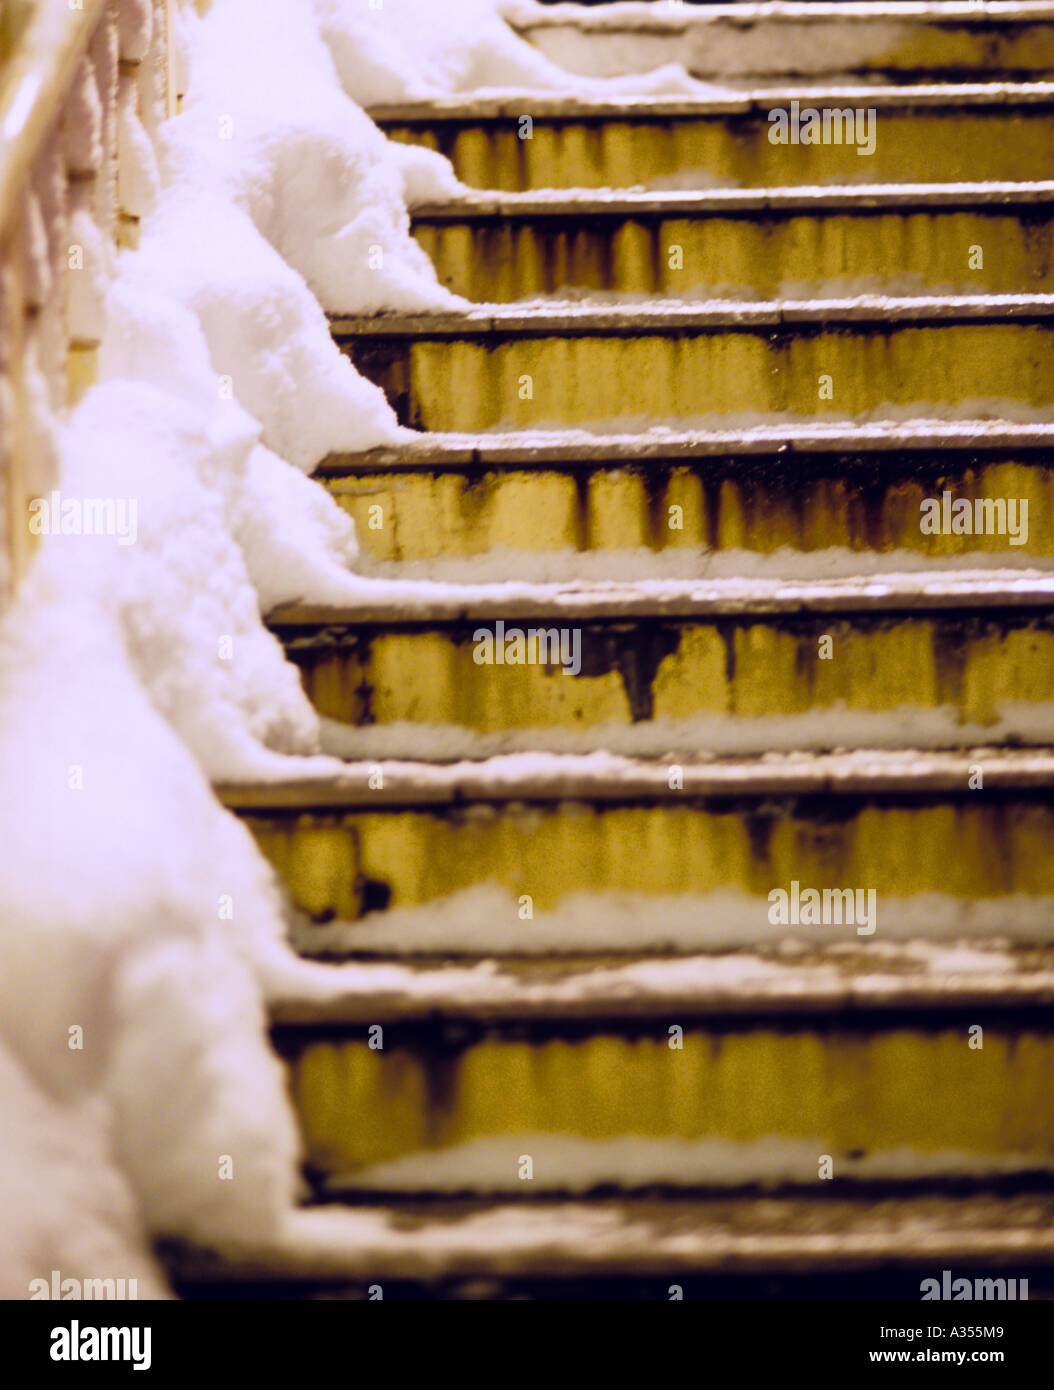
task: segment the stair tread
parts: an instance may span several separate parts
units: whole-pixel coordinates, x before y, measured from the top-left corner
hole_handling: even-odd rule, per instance
[[[777,88],[738,90],[700,96],[633,96],[526,94],[469,96],[461,95],[372,105],[368,113],[377,124],[426,124],[449,120],[462,123],[517,119],[528,109],[533,120],[627,120],[705,117],[715,115],[766,115],[773,108],[793,101],[834,107],[847,102],[877,109],[1024,105],[1054,104],[1054,82],[987,82],[892,85],[786,83]]]
[[[672,956],[651,953],[529,957],[505,956],[439,964],[429,960],[361,960],[331,968],[334,978],[307,991],[288,990],[270,1000],[271,1023],[281,1028],[311,1028],[454,1019],[484,1023],[574,1020],[603,1021],[677,1017],[678,1021],[753,1016],[788,1018],[849,1015],[859,1021],[899,1010],[1014,1009],[1049,1007],[1054,1001],[1054,946],[872,941],[860,943],[850,940],[824,947],[798,946]],[[306,927],[306,935],[326,928]]]
[[[669,762],[606,754],[523,753],[452,763],[394,760],[348,763],[335,773],[330,760],[321,760],[319,773],[272,781],[217,783],[216,791],[226,806],[242,810],[320,809],[411,804],[446,805],[467,802],[559,801],[567,799],[682,802],[693,797],[879,795],[932,796],[953,793],[977,796],[967,789],[972,769],[983,759],[986,792],[1042,791],[1054,788],[1054,748],[1029,749],[978,748],[965,750],[856,750],[838,753],[803,753],[679,762],[684,787],[670,789]],[[383,787],[370,786],[379,768],[383,775]]]
[[[494,1202],[475,1200],[309,1208],[290,1215],[277,1235],[220,1251],[182,1251],[172,1263],[181,1281],[280,1279],[307,1283],[390,1278],[437,1278],[454,1275],[645,1276],[650,1273],[842,1270],[880,1264],[884,1268],[922,1269],[939,1277],[941,1262],[970,1261],[970,1271],[1001,1267],[1013,1275],[1023,1260],[1054,1262],[1054,1196],[1044,1192],[1018,1195],[912,1196],[875,1200],[874,1196],[649,1198],[620,1197],[590,1200]]]
[[[625,583],[598,580],[567,583],[526,583],[513,580],[479,584],[458,584],[362,579],[362,601],[346,605],[284,604],[268,613],[268,624],[277,631],[301,627],[321,628],[385,623],[407,625],[421,623],[561,619],[580,622],[641,618],[712,618],[759,614],[939,612],[949,610],[1046,609],[1054,605],[1054,575],[1037,570],[964,569],[960,570],[923,570],[838,578],[757,578],[641,579]]]
[[[884,420],[860,425],[843,422],[785,423],[726,429],[680,430],[664,427],[640,433],[604,434],[578,429],[508,431],[489,435],[435,432],[410,434],[401,443],[358,452],[329,454],[315,469],[315,476],[327,477],[346,472],[383,468],[458,467],[474,464],[508,465],[568,463],[629,463],[657,459],[724,457],[730,454],[761,455],[904,452],[915,451],[1054,449],[1054,423],[1020,423],[998,420],[947,421],[922,419],[902,422]]]
[[[632,31],[679,32],[696,28],[707,29],[730,25],[736,29],[748,29],[763,21],[771,24],[811,22],[819,24],[833,20],[862,26],[877,20],[963,25],[980,29],[997,28],[1009,23],[1054,19],[1054,5],[1047,0],[987,0],[982,9],[975,0],[847,0],[768,0],[684,6],[674,11],[657,6],[599,5],[593,8],[580,5],[555,7],[550,13],[533,3],[521,8],[514,2],[505,9],[513,27],[535,29],[573,27],[589,32]]]
[[[943,208],[971,210],[980,206],[1004,209],[1042,205],[1054,201],[1054,181],[982,182],[970,183],[870,184],[652,191],[590,189],[470,190],[444,201],[423,203],[411,206],[413,222],[456,222],[467,218],[505,220],[550,217],[638,217],[651,214],[668,217],[701,216],[734,212],[858,210],[896,211],[900,209]]]
[[[527,305],[517,302],[473,305],[463,310],[376,313],[350,316],[331,313],[329,323],[335,339],[383,337],[438,338],[478,337],[492,335],[539,335],[646,334],[727,328],[758,328],[817,324],[832,330],[839,324],[891,324],[1046,321],[1054,317],[1054,294],[998,294],[895,297],[864,295],[848,298],[767,301],[718,299],[694,303],[670,298],[650,303],[592,303],[587,300],[545,301]]]

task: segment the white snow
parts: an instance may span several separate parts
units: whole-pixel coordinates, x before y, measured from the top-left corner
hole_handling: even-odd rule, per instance
[[[668,63],[644,75],[602,78],[568,73],[515,33],[502,16],[505,8],[501,0],[458,0],[458,4],[438,4],[433,0],[386,0],[376,9],[366,0],[314,0],[315,10],[345,90],[364,107],[420,100],[469,92],[480,95],[511,92],[589,94],[631,92],[637,95],[702,95],[719,90],[691,78],[680,63]],[[520,7],[516,18],[526,18],[529,13]]]
[[[136,679],[119,617],[103,610],[89,574],[80,585],[54,544],[25,582],[20,602],[5,622],[0,674],[0,781],[9,792],[0,804],[0,903],[0,1031],[17,1057],[51,1096],[67,1100],[93,1093],[105,1101],[111,1117],[114,1152],[132,1183],[150,1231],[186,1234],[273,1224],[291,1195],[296,1141],[280,1067],[265,1045],[261,984],[269,955],[280,950],[281,912],[275,885],[241,825],[218,808],[205,777]],[[224,1153],[234,1159],[236,1181],[220,1181],[218,1163]],[[84,1029],[82,1050],[68,1046],[71,1027]]]
[[[0,1265],[0,1299],[7,1301],[28,1299],[34,1278],[50,1281],[54,1270],[64,1279],[134,1279],[139,1299],[167,1297],[165,1281],[146,1246],[131,1186],[109,1156],[105,1109],[94,1101],[66,1104],[47,1098],[0,1042],[0,1102],[5,1123],[0,1128],[0,1191],[3,1195],[4,1250]]]

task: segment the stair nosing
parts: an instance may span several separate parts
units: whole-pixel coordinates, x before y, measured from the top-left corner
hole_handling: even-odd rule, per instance
[[[742,579],[643,580],[622,584],[612,581],[565,583],[432,584],[428,581],[362,580],[362,601],[344,606],[286,603],[268,612],[266,622],[273,629],[374,626],[381,622],[403,626],[445,623],[546,620],[581,622],[629,619],[703,619],[810,614],[890,614],[1054,608],[1054,573],[965,569],[961,571],[917,571],[870,575],[839,580],[809,579],[746,580]]]
[[[445,763],[383,758],[344,762],[336,773],[329,758],[314,777],[305,773],[279,781],[216,781],[213,790],[224,806],[242,812],[327,812],[358,809],[429,808],[476,804],[591,802],[626,804],[682,805],[693,800],[823,797],[921,798],[956,795],[976,799],[977,792],[969,789],[969,778],[979,762],[984,767],[985,794],[1054,794],[1054,747],[1023,750],[996,748],[926,751],[857,749],[853,752],[699,759],[645,759],[620,755],[514,754]],[[669,767],[680,768],[680,787],[670,787]]]
[[[766,1227],[742,1216],[755,1211],[757,1197],[727,1194],[665,1200],[634,1197],[503,1199],[429,1205],[429,1215],[409,1216],[412,1200],[296,1211],[272,1237],[212,1251],[184,1249],[173,1260],[183,1281],[279,1279],[302,1283],[417,1278],[429,1283],[445,1277],[487,1274],[498,1278],[627,1275],[636,1279],[679,1271],[685,1274],[826,1271],[880,1267],[939,1273],[943,1265],[1016,1271],[1023,1261],[1054,1263],[1053,1199],[1044,1190],[1026,1219],[1007,1219],[1016,1207],[984,1197],[888,1196],[878,1203],[867,1190],[848,1197],[792,1197],[766,1192]],[[845,1203],[860,1212],[856,1222],[845,1222]],[[808,1228],[813,1213],[826,1219],[822,1229]],[[782,1229],[772,1230],[781,1215]]]
[[[941,451],[942,457],[951,451],[1054,450],[1054,424],[932,420],[907,423],[883,422],[857,426],[851,424],[773,425],[735,429],[633,434],[599,434],[579,429],[504,432],[491,435],[425,432],[399,443],[352,453],[330,453],[314,468],[314,476],[324,478],[349,473],[387,469],[473,466],[556,462],[587,465],[720,457],[744,454],[775,457],[859,453]]]
[[[980,8],[975,0],[923,0],[913,3],[897,0],[893,3],[823,0],[795,3],[790,0],[763,0],[756,2],[705,5],[681,14],[634,15],[635,23],[609,6],[598,6],[593,10],[580,6],[577,15],[539,13],[537,6],[518,13],[515,3],[507,10],[511,24],[521,33],[537,29],[575,28],[584,34],[658,33],[675,35],[713,27],[749,28],[761,24],[850,22],[862,25],[881,21],[985,29],[1017,24],[1028,25],[1054,18],[1054,6],[1047,0],[997,0]]]
[[[679,954],[636,953],[589,957],[543,958],[543,968],[556,979],[544,979],[538,961],[497,953],[449,958],[441,965],[415,963],[412,957],[371,954],[368,960],[345,954],[324,967],[333,974],[330,994],[283,992],[268,1000],[271,1027],[292,1032],[382,1023],[433,1024],[441,1019],[483,1024],[591,1022],[604,1032],[642,1020],[674,1017],[724,1029],[740,1018],[794,1018],[797,1027],[814,1017],[862,1020],[923,1009],[941,1010],[938,1028],[947,1027],[946,1014],[962,1009],[1048,1009],[1054,1002],[1054,946],[987,950],[993,959],[990,970],[941,967],[940,941],[932,960],[910,956],[902,943],[899,958],[884,940],[878,953],[868,945],[817,947],[801,952],[807,959],[782,958],[755,948],[716,952],[697,949]],[[748,967],[743,979],[721,978],[722,964]],[[648,966],[647,978],[629,980],[629,973],[642,963]]]
[[[329,313],[329,329],[337,341],[367,338],[406,338],[410,340],[475,339],[501,334],[507,337],[649,335],[725,329],[744,331],[804,327],[835,331],[842,325],[879,325],[886,329],[920,324],[1054,322],[1054,294],[1022,295],[888,296],[875,295],[799,300],[712,300],[694,303],[671,298],[648,304],[549,300],[526,307],[520,302],[474,304],[464,310],[394,312],[357,315]]]
[[[752,189],[734,188],[658,191],[570,189],[553,192],[485,190],[459,195],[442,202],[419,203],[410,207],[412,222],[426,224],[492,219],[502,221],[587,216],[619,217],[752,214],[760,212],[857,211],[875,215],[915,208],[1010,211],[1017,207],[1041,207],[1054,201],[1054,180],[1005,182],[776,186]]]
[[[867,85],[857,83],[787,84],[778,88],[731,90],[716,96],[600,96],[527,93],[478,97],[459,95],[393,103],[379,103],[368,108],[368,115],[377,125],[424,126],[439,124],[483,124],[500,120],[516,120],[528,112],[536,122],[586,123],[601,120],[700,118],[715,116],[758,116],[795,101],[823,107],[851,103],[875,110],[1019,106],[1054,105],[1054,82],[990,82]]]

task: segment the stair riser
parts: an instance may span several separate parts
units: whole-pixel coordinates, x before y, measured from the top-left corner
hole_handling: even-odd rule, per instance
[[[588,1037],[443,1037],[433,1029],[406,1043],[397,1028],[385,1029],[383,1051],[369,1048],[364,1027],[356,1040],[282,1041],[292,1053],[293,1090],[306,1140],[309,1164],[319,1176],[341,1178],[354,1187],[509,1191],[523,1196],[620,1180],[626,1186],[668,1181],[698,1187],[727,1184],[729,1167],[742,1182],[773,1177],[763,1153],[747,1148],[725,1161],[698,1140],[746,1145],[775,1138],[788,1144],[781,1158],[772,1160],[780,1180],[818,1188],[821,1155],[833,1158],[835,1179],[851,1172],[853,1159],[900,1152],[892,1177],[954,1172],[965,1154],[982,1170],[1022,1157],[1042,1170],[1054,1170],[1054,1095],[1048,1082],[1054,1062],[1054,1038],[1048,1032],[988,1024],[980,1051],[969,1046],[969,1022],[932,1031],[909,1027],[712,1030],[685,1026],[680,1050],[669,1046],[672,1017],[634,1035],[599,1028]],[[370,1173],[370,1167],[413,1155],[421,1160],[410,1177]],[[491,1140],[476,1158],[444,1153],[456,1146]],[[523,1157],[532,1158],[532,1178],[521,1178]],[[604,1154],[603,1141],[621,1141],[621,1151]],[[635,1155],[630,1178],[624,1165],[630,1146]]]
[[[1002,413],[1025,410],[1034,418],[1054,418],[1054,327],[1047,321],[1014,323],[977,321],[966,323],[845,323],[837,328],[714,328],[641,334],[531,337],[508,330],[451,340],[360,334],[337,339],[359,369],[384,389],[402,423],[425,430],[464,432],[493,429],[579,426],[634,429],[666,420],[751,419],[788,412],[795,416],[849,419],[900,414],[933,415],[951,407],[982,416],[996,401]]]
[[[573,728],[656,719],[687,719],[699,715],[766,716],[824,710],[841,702],[853,710],[951,707],[964,722],[989,723],[998,717],[1000,703],[1049,701],[1054,686],[1054,626],[1046,615],[973,616],[947,613],[934,616],[825,615],[775,620],[643,620],[590,625],[572,620],[509,621],[500,632],[495,623],[397,632],[343,628],[327,635],[284,633],[289,654],[300,668],[308,695],[322,715],[351,724],[449,723],[484,731],[521,728]],[[551,658],[551,664],[529,664],[525,659]]]
[[[1054,112],[1044,104],[994,104],[983,106],[877,108],[870,128],[877,133],[873,155],[860,154],[863,144],[775,144],[768,137],[776,128],[766,109],[757,113],[642,117],[630,120],[534,117],[532,139],[519,138],[519,114],[473,121],[433,117],[417,123],[381,117],[381,126],[393,140],[422,144],[449,157],[460,180],[479,189],[520,190],[553,187],[671,187],[683,189],[889,182],[1035,181],[1050,178],[1049,151],[1054,143]],[[799,109],[869,110],[866,96],[842,98],[804,95]],[[790,98],[773,93],[772,109],[790,110]],[[530,98],[523,102],[523,114],[531,114]]]
[[[761,460],[733,456],[691,464],[657,461],[629,468],[526,469],[365,472],[325,479],[329,492],[355,520],[362,549],[381,560],[480,555],[498,546],[521,551],[602,550],[643,547],[656,551],[703,547],[715,550],[746,549],[765,554],[785,546],[806,552],[841,546],[860,552],[905,549],[933,558],[982,552],[1003,555],[1054,555],[1054,473],[1049,467],[1012,459],[987,464],[975,457],[961,461],[935,454],[921,461],[901,454],[863,460],[834,456]],[[1007,534],[924,534],[920,527],[925,499],[942,499],[946,490],[956,499],[1026,499],[1028,504],[1027,542],[1011,545]]]
[[[705,894],[735,889],[756,897],[761,938],[777,940],[795,929],[767,925],[770,893],[797,881],[803,887],[876,890],[876,939],[882,939],[885,900],[935,892],[959,898],[997,898],[1012,894],[1054,894],[1054,807],[1023,794],[1002,796],[982,789],[944,800],[876,799],[860,795],[804,799],[770,797],[630,805],[563,802],[547,805],[468,806],[441,811],[387,810],[305,814],[253,813],[244,820],[301,911],[317,921],[350,920],[381,907],[413,908],[484,883],[505,891],[507,902],[491,912],[487,930],[510,932],[512,941],[538,930],[537,920],[572,895],[589,892],[637,894]],[[862,937],[852,924],[829,927],[832,937],[855,942]],[[534,918],[520,918],[522,895],[530,895]]]
[[[603,27],[582,26],[573,19],[557,23],[543,19],[519,27],[525,38],[564,69],[591,75],[614,76],[633,72],[644,73],[668,63],[678,63],[705,81],[801,77],[846,77],[891,80],[978,81],[997,76],[1027,79],[1054,73],[1054,27],[1048,22],[1007,22],[983,16],[978,23],[937,17],[853,15],[853,5],[837,17],[770,14],[762,17],[708,14],[709,5],[681,11],[685,23],[681,31],[662,25],[631,27],[610,19]]]
[[[679,218],[545,217],[532,221],[518,218],[415,221],[414,235],[436,266],[440,281],[458,294],[477,301],[500,302],[572,289],[667,296],[803,298],[831,293],[869,292],[895,284],[899,292],[1036,293],[1054,290],[1053,211],[1045,207],[1019,215],[997,210],[953,213],[938,210],[903,212],[756,213],[751,216]]]

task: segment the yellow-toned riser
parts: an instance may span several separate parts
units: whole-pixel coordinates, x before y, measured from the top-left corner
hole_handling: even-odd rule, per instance
[[[980,412],[1025,407],[1035,418],[1054,419],[1054,327],[1047,323],[978,323],[852,328],[804,333],[720,329],[683,335],[506,337],[496,334],[477,340],[403,340],[387,365],[376,356],[385,340],[353,339],[343,345],[364,372],[378,382],[405,416],[402,422],[425,430],[464,432],[495,428],[650,423],[726,415],[738,417],[785,412],[802,417],[860,418],[891,406],[912,407],[917,415],[931,415],[945,403]]]
[[[970,1049],[966,1025],[933,1033],[901,1029],[870,1036],[849,1032],[751,1030],[715,1035],[686,1028],[681,1051],[670,1048],[665,1020],[650,1037],[595,1036],[584,1040],[516,1041],[485,1039],[451,1056],[430,1054],[426,1045],[372,1051],[365,1041],[309,1044],[293,1061],[293,1088],[312,1167],[328,1174],[349,1174],[373,1164],[482,1139],[508,1140],[508,1186],[529,1193],[532,1184],[518,1181],[524,1135],[606,1140],[629,1136],[640,1139],[757,1141],[772,1137],[818,1144],[815,1155],[802,1159],[800,1181],[815,1182],[822,1152],[837,1160],[851,1154],[906,1150],[918,1155],[969,1154],[982,1160],[1023,1153],[1045,1168],[1054,1164],[1054,1041],[1048,1033],[985,1031],[983,1049]],[[539,1186],[574,1180],[573,1168],[562,1174],[550,1148],[547,1165],[532,1175]]]
[[[998,106],[878,110],[872,126],[877,132],[874,154],[861,155],[861,145],[772,144],[767,110],[757,115],[712,115],[682,118],[567,120],[534,119],[532,138],[520,140],[518,116],[470,123],[436,121],[431,125],[383,121],[386,134],[400,142],[425,145],[449,157],[460,180],[480,189],[522,190],[552,187],[639,187],[657,181],[660,187],[691,188],[897,182],[1035,181],[1050,178],[1050,152],[1054,145],[1054,110],[1049,105]],[[866,96],[857,101],[829,101],[832,107],[867,106]],[[789,109],[788,103],[774,96],[773,107]]]
[[[1049,80],[1054,71],[1054,25],[1041,18],[1031,23],[1002,21],[1000,16],[987,17],[979,4],[975,13],[984,23],[906,14],[891,21],[889,14],[851,16],[778,16],[759,22],[749,12],[739,19],[733,16],[688,27],[687,32],[646,30],[647,67],[677,62],[704,80],[786,77],[796,81],[834,75],[865,77],[911,75],[914,81],[979,81],[1010,77],[1016,80]],[[641,45],[642,34],[630,24],[589,31],[570,48],[570,54],[583,53],[585,48],[602,63],[610,56],[610,66],[600,70],[622,72],[627,44]],[[567,30],[576,25],[573,18],[561,25],[525,20],[518,32],[560,66],[576,68],[569,56]]]
[[[246,822],[299,908],[314,919],[355,919],[370,900],[397,907],[421,905],[481,883],[494,883],[509,891],[509,929],[530,932],[532,923],[518,920],[518,898],[530,894],[536,919],[568,895],[590,891],[678,894],[737,889],[759,897],[759,920],[767,920],[767,896],[773,887],[859,885],[877,890],[879,919],[884,898],[936,892],[968,898],[1054,893],[1054,807],[1035,801],[1000,801],[979,790],[959,803],[904,805],[854,803],[832,817],[832,805],[718,809],[689,804],[591,806],[580,803],[439,811],[399,810],[292,816],[249,815]]]
[[[1048,467],[1011,462],[933,473],[926,481],[898,476],[896,463],[875,462],[890,478],[882,485],[857,483],[849,473],[837,478],[804,476],[811,465],[796,470],[777,465],[758,478],[750,477],[757,465],[746,459],[739,464],[740,477],[716,476],[709,467],[648,465],[644,468],[586,469],[574,473],[540,469],[496,471],[470,477],[457,471],[360,474],[325,480],[328,490],[355,520],[360,544],[371,555],[383,560],[411,560],[446,555],[478,555],[497,547],[528,551],[693,547],[742,548],[768,553],[782,547],[804,550],[844,547],[864,552],[905,548],[932,557],[986,553],[1054,555],[1054,475]],[[926,498],[940,498],[945,489],[956,499],[1025,499],[1028,504],[1028,536],[1024,545],[1011,545],[1007,535],[928,535],[920,531],[921,505]]]
[[[840,281],[864,280],[861,292],[889,285],[924,293],[953,289],[960,293],[1039,293],[1054,290],[1051,212],[1045,209],[1026,220],[1003,212],[824,213],[775,218],[770,215],[618,222],[585,216],[575,225],[546,218],[536,224],[506,221],[415,225],[413,234],[435,264],[440,280],[457,294],[480,301],[503,302],[569,288],[678,296],[693,293],[766,297],[821,295]]]
[[[1054,630],[1040,626],[1011,629],[954,618],[908,618],[867,626],[831,615],[830,620],[812,619],[804,632],[766,623],[687,626],[662,633],[665,653],[653,672],[645,660],[651,638],[639,625],[581,630],[582,673],[573,676],[557,666],[476,663],[479,645],[467,629],[459,641],[443,631],[406,631],[362,637],[357,648],[295,650],[308,695],[321,714],[350,723],[452,723],[484,731],[526,727],[570,727],[647,718],[681,719],[699,715],[759,716],[819,711],[842,702],[856,710],[951,706],[965,722],[993,722],[1002,701],[1050,701],[1054,692]],[[575,625],[568,620],[508,623],[524,633]],[[821,637],[831,637],[830,657],[821,656]],[[495,631],[493,622],[474,631]]]

